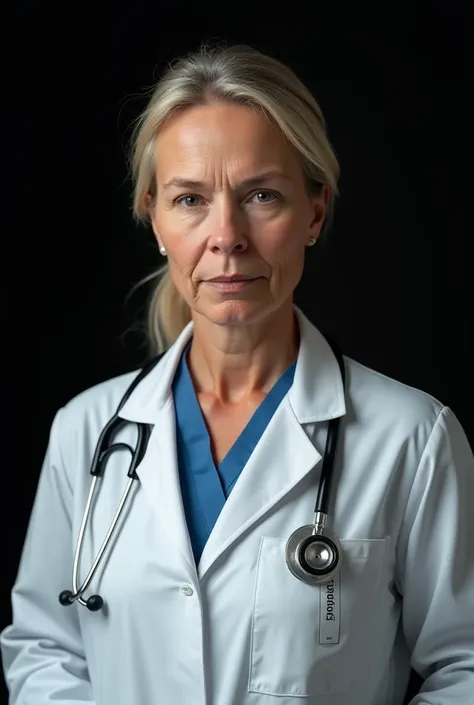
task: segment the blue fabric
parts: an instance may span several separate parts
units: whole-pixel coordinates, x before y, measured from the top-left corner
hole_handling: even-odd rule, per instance
[[[285,371],[255,411],[248,423],[217,468],[212,455],[210,438],[193,385],[187,361],[190,342],[184,350],[173,381],[173,394],[175,407],[178,462],[182,498],[189,534],[197,566],[206,542],[230,492],[276,410],[293,383],[296,361]]]

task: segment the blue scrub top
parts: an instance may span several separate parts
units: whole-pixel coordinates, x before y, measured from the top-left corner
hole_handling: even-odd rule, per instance
[[[285,371],[260,404],[244,429],[217,468],[212,455],[210,438],[193,385],[187,361],[190,341],[184,350],[173,381],[173,393],[175,409],[178,464],[182,497],[187,524],[196,564],[198,564],[205,544],[230,492],[268,424],[282,400],[292,385],[296,366],[296,361]]]

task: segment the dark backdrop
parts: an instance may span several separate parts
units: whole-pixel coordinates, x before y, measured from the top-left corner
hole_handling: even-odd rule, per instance
[[[351,15],[339,4],[293,6],[294,21],[276,6],[226,5],[222,11],[185,3],[144,3],[107,5],[100,3],[6,3],[7,60],[4,66],[3,205],[4,335],[3,435],[4,441],[2,536],[7,536],[2,573],[1,628],[10,620],[9,592],[14,579],[52,418],[57,408],[86,387],[141,365],[145,353],[140,336],[126,331],[144,316],[145,287],[126,300],[132,286],[160,262],[152,236],[132,223],[125,150],[131,122],[145,104],[141,94],[168,60],[210,38],[249,43],[289,63],[314,92],[328,120],[330,137],[342,164],[341,191],[333,229],[325,250],[309,250],[307,269],[295,300],[318,326],[336,338],[345,353],[369,366],[434,395],[454,410],[473,444],[472,377],[472,309],[468,308],[468,242],[464,235],[462,185],[465,172],[464,106],[467,87],[463,40],[466,19],[460,2],[383,3],[380,17],[359,3]]]

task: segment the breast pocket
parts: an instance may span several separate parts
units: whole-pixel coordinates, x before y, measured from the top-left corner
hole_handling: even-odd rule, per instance
[[[309,586],[296,579],[287,568],[285,560],[286,540],[264,537],[261,541],[255,585],[251,640],[249,692],[281,696],[307,697],[340,693],[360,687],[370,674],[373,657],[374,641],[380,609],[381,585],[389,539],[371,540],[342,540],[342,558],[339,580],[332,586]]]

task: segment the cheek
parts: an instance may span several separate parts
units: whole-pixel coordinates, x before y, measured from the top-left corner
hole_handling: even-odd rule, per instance
[[[305,244],[308,239],[307,230],[304,226],[300,217],[292,216],[265,233],[265,235],[260,241],[262,249],[260,250],[261,254],[271,267],[272,273],[270,280],[270,287],[273,292],[274,296],[285,294],[294,289],[301,278],[303,271],[306,251]]]
[[[183,272],[188,272],[194,268],[202,256],[203,250],[203,245],[202,240],[196,237],[195,228],[188,222],[176,222],[176,218],[167,213],[158,213],[157,222],[157,228],[159,232],[167,250],[169,264],[174,273],[179,274]]]
[[[307,238],[299,219],[293,218],[267,229],[262,233],[262,237],[258,237],[259,244],[262,253],[275,263],[280,263],[282,267],[287,267],[304,258],[304,246]]]
[[[176,246],[172,246],[168,250],[168,257],[170,268],[174,277],[184,280],[192,280],[193,272],[199,264],[202,254],[202,250],[195,247],[190,247],[189,244],[186,246],[180,245]]]

